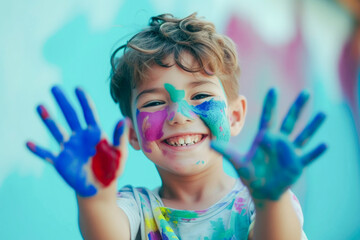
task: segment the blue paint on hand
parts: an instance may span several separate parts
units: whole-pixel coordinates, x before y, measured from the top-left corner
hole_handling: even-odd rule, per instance
[[[239,153],[235,148],[223,143],[215,142],[211,142],[211,147],[230,161],[242,179],[249,189],[254,199],[262,200],[266,199],[277,200],[300,176],[304,167],[319,157],[327,148],[325,144],[321,144],[308,153],[303,153],[302,148],[305,144],[314,134],[322,124],[325,118],[325,114],[319,113],[307,126],[299,135],[294,142],[289,139],[289,135],[292,131],[294,126],[303,107],[309,96],[307,92],[302,92],[291,107],[283,122],[280,132],[272,130],[273,113],[276,105],[276,91],[272,88],[266,96],[258,132],[248,153],[244,154]]]
[[[98,191],[98,190],[93,181],[89,176],[92,172],[91,168],[87,165],[92,157],[96,154],[96,148],[101,138],[101,131],[96,121],[90,101],[83,90],[79,89],[76,89],[76,94],[82,107],[85,119],[88,126],[84,129],[81,128],[79,120],[74,109],[69,102],[60,88],[56,86],[52,88],[52,92],[65,117],[73,132],[72,132],[71,136],[66,142],[62,143],[64,138],[53,119],[52,120],[43,106],[39,106],[38,111],[44,122],[56,140],[63,145],[60,153],[56,156],[49,151],[30,142],[27,143],[28,149],[39,157],[52,163],[58,172],[63,178],[80,196],[87,197],[95,195]],[[118,125],[114,135],[118,138],[120,138],[123,132],[123,127]],[[120,144],[117,139],[117,144]]]

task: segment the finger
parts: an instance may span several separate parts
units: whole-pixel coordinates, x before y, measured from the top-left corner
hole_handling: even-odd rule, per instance
[[[227,146],[229,145],[219,141],[211,141],[210,143],[210,147],[219,153],[223,155],[226,159],[230,161],[234,167],[234,168],[238,170],[246,165],[246,163],[242,161],[242,155],[237,151],[232,148],[234,147]]]
[[[122,142],[124,141],[123,136],[125,135],[124,132],[124,131],[126,127],[126,121],[125,119],[121,119],[117,124],[114,130],[113,139],[113,144],[115,147],[119,147],[121,143]]]
[[[325,120],[326,116],[324,113],[318,113],[314,118],[297,137],[294,142],[294,145],[297,147],[301,147],[305,145],[308,141],[314,134],[316,132],[323,122]]]
[[[64,142],[65,137],[63,131],[61,131],[59,127],[56,123],[50,116],[48,112],[44,106],[43,105],[39,105],[37,108],[37,111],[40,116],[47,127],[58,143],[61,144]]]
[[[298,96],[297,98],[289,110],[286,116],[283,121],[280,131],[285,134],[289,134],[291,133],[300,114],[305,104],[308,100],[310,95],[309,94],[307,91],[302,91]]]
[[[83,110],[84,115],[86,123],[90,126],[97,126],[97,122],[94,113],[94,108],[91,100],[88,96],[82,89],[78,88],[76,88],[75,92]]]
[[[277,94],[275,89],[273,88],[269,90],[265,99],[261,117],[260,124],[259,128],[262,129],[269,128],[267,127],[271,126],[273,119],[273,111],[274,113],[277,98]]]
[[[324,152],[327,148],[326,144],[321,144],[318,146],[313,150],[312,151],[301,158],[301,163],[302,161],[303,166],[305,166],[309,164],[317,158],[322,154],[324,153]]]
[[[54,96],[64,115],[72,131],[77,131],[75,130],[81,129],[81,126],[76,113],[75,111],[69,102],[60,88],[56,86],[54,86],[51,90]]]
[[[47,161],[52,164],[54,163],[55,157],[52,153],[36,145],[32,142],[30,142],[30,141],[26,143],[27,148],[36,155],[41,158]]]

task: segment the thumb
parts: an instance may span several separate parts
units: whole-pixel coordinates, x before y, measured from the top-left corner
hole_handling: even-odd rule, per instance
[[[121,120],[116,124],[113,134],[113,146],[117,148],[121,148],[122,144],[123,145],[125,141],[126,143],[127,127],[127,119],[125,118]]]
[[[127,150],[128,132],[128,123],[129,119],[128,118],[124,118],[117,123],[114,130],[113,137],[113,146],[120,151],[121,155],[120,165],[119,170],[119,174],[121,174],[123,170],[127,157],[128,152]]]

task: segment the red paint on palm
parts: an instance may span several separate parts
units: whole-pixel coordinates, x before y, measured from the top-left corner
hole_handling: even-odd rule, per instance
[[[100,181],[104,186],[108,186],[116,177],[116,173],[119,167],[120,162],[121,152],[117,149],[112,146],[104,139],[97,144],[96,149],[96,153],[93,158],[92,163],[92,170],[98,181]]]

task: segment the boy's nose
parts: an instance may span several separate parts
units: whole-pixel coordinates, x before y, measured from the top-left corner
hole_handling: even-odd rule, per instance
[[[176,103],[177,106],[174,106],[171,110],[169,118],[169,124],[172,125],[181,125],[193,122],[194,121],[195,113],[187,106],[181,106],[181,104],[177,105]]]

